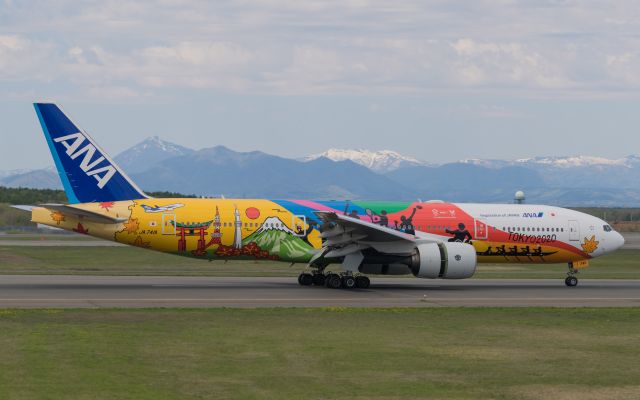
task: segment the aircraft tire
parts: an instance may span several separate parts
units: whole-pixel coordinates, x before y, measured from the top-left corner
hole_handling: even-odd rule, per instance
[[[565,285],[569,287],[573,287],[577,286],[578,282],[578,280],[577,278],[573,276],[570,276],[565,279]]]
[[[356,282],[353,276],[347,275],[348,276],[343,276],[341,280],[341,286],[346,289],[352,289],[356,287]]]
[[[359,276],[355,278],[356,287],[362,289],[364,289],[369,288],[370,284],[370,280],[368,277],[364,276]]]
[[[313,285],[313,277],[311,274],[307,273],[301,273],[298,278],[298,281],[300,285],[305,286],[310,286],[312,283]]]
[[[336,274],[329,274],[326,279],[326,286],[333,289],[337,289],[341,287],[342,282],[340,276]]]
[[[313,285],[318,286],[323,286],[325,285],[326,277],[325,275],[321,273],[318,273],[313,275]]]

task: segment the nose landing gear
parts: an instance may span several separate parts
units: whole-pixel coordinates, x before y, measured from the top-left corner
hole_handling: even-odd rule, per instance
[[[565,280],[565,285],[568,287],[574,287],[578,285],[578,279],[575,275],[579,272],[578,270],[574,268],[572,263],[568,263],[568,269],[567,276]]]

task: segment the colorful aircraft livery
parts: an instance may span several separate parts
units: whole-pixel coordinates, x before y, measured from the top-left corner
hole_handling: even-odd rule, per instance
[[[206,259],[245,259],[278,261],[307,264],[308,270],[299,275],[301,285],[325,285],[331,287],[369,287],[368,274],[411,274],[421,278],[459,279],[473,276],[478,263],[568,263],[569,269],[565,284],[575,286],[577,269],[588,266],[588,260],[618,249],[625,240],[604,221],[589,215],[558,207],[518,204],[460,204],[437,201],[419,202],[393,202],[236,199],[157,199],[146,196],[106,154],[54,104],[34,104],[65,188],[70,204],[45,204],[32,208],[32,221],[134,246],[185,256]],[[331,264],[340,264],[342,272],[326,274],[324,269]]]

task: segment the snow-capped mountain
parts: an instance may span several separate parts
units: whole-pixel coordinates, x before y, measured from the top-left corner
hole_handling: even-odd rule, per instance
[[[610,159],[602,157],[588,156],[578,155],[580,156],[554,157],[538,157],[521,159],[515,160],[516,163],[523,164],[535,164],[550,165],[556,167],[568,168],[577,167],[593,166],[597,165],[602,166],[629,166],[630,157],[627,157],[619,159]]]
[[[492,169],[497,169],[512,165],[514,163],[511,161],[492,159],[483,159],[473,158],[471,159],[465,159],[458,161],[458,163],[479,166]]]
[[[151,137],[116,156],[115,160],[144,191],[169,191],[207,196],[223,194],[228,197],[261,198],[293,198],[322,200],[347,199],[413,200],[417,198],[441,198],[446,200],[464,202],[492,202],[509,201],[516,190],[526,190],[528,200],[560,205],[635,206],[640,205],[640,155],[633,155],[618,159],[580,155],[565,157],[538,157],[507,160],[485,159],[469,159],[439,165],[431,164],[390,151],[346,150],[334,149],[302,159],[295,160],[259,152],[239,152],[220,146],[195,151],[160,139]],[[51,168],[0,173],[0,186],[61,189],[60,179],[55,169]],[[290,234],[290,229],[281,221],[268,219],[260,232],[271,238],[275,234]]]
[[[460,163],[471,164],[491,168],[501,168],[507,166],[536,166],[562,168],[577,168],[598,166],[605,167],[627,167],[631,168],[640,164],[640,156],[636,155],[631,155],[623,158],[615,159],[609,159],[604,157],[577,155],[576,156],[546,157],[535,157],[512,160],[478,159],[468,159],[460,160]]]
[[[349,160],[366,167],[373,171],[382,173],[392,171],[404,167],[424,165],[429,165],[427,163],[408,156],[403,155],[391,150],[372,151],[364,149],[340,149],[332,148],[322,153],[311,155],[304,158],[305,162],[323,157],[335,161],[342,161]]]
[[[147,170],[152,165],[170,158],[191,154],[194,150],[169,142],[163,140],[156,136],[152,136],[124,151],[114,158],[115,160],[122,169],[130,174]]]
[[[255,231],[255,234],[259,234],[266,231],[281,231],[290,234],[295,233],[290,229],[277,217],[268,217],[263,223],[257,231]]]
[[[260,228],[250,235],[243,239],[243,247],[251,243],[255,243],[260,249],[268,249],[270,255],[285,258],[299,259],[304,260],[312,250],[310,246],[304,242],[301,238],[293,235],[293,231],[286,226],[278,217],[269,217],[263,223]]]

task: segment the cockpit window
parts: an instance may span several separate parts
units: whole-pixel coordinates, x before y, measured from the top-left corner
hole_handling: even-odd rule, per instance
[[[605,232],[609,232],[613,230],[611,226],[609,225],[604,225],[603,228]]]

